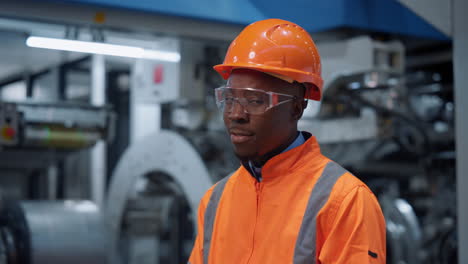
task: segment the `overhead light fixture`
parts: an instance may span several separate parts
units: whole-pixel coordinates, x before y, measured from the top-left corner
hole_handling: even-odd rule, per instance
[[[162,51],[145,49],[140,47],[128,46],[103,43],[72,40],[53,38],[31,36],[26,39],[26,45],[30,47],[60,50],[105,55],[125,57],[160,60],[172,62],[180,62],[180,55],[178,52]]]

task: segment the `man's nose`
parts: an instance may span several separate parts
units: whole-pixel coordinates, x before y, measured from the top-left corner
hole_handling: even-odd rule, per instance
[[[246,119],[247,115],[247,114],[245,111],[244,106],[242,106],[238,100],[235,100],[233,103],[231,111],[229,112],[228,116],[231,120]]]

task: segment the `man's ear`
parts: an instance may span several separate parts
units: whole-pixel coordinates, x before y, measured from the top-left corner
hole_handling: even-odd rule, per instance
[[[307,100],[295,100],[293,106],[293,118],[294,120],[298,120],[302,117],[304,109],[307,107]]]

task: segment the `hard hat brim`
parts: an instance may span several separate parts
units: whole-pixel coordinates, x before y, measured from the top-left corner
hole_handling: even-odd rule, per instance
[[[313,100],[320,101],[322,96],[321,92],[323,84],[323,81],[321,77],[311,73],[306,72],[288,68],[283,68],[271,66],[260,65],[238,64],[220,64],[213,67],[222,77],[225,81],[229,78],[231,74],[234,69],[249,69],[267,73],[271,73],[286,76],[300,83],[306,85],[308,91],[304,98]]]

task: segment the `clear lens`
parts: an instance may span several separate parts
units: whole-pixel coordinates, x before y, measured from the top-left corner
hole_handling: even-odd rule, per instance
[[[216,103],[219,109],[224,112],[228,113],[232,112],[235,107],[242,107],[244,112],[251,114],[262,114],[266,111],[272,107],[287,101],[280,101],[277,97],[294,98],[293,96],[258,90],[251,88],[244,88],[238,89],[222,87],[215,89],[215,93]]]
[[[224,88],[218,88],[216,89],[215,90],[215,94],[216,104],[221,111],[224,111],[225,101],[225,93]]]

